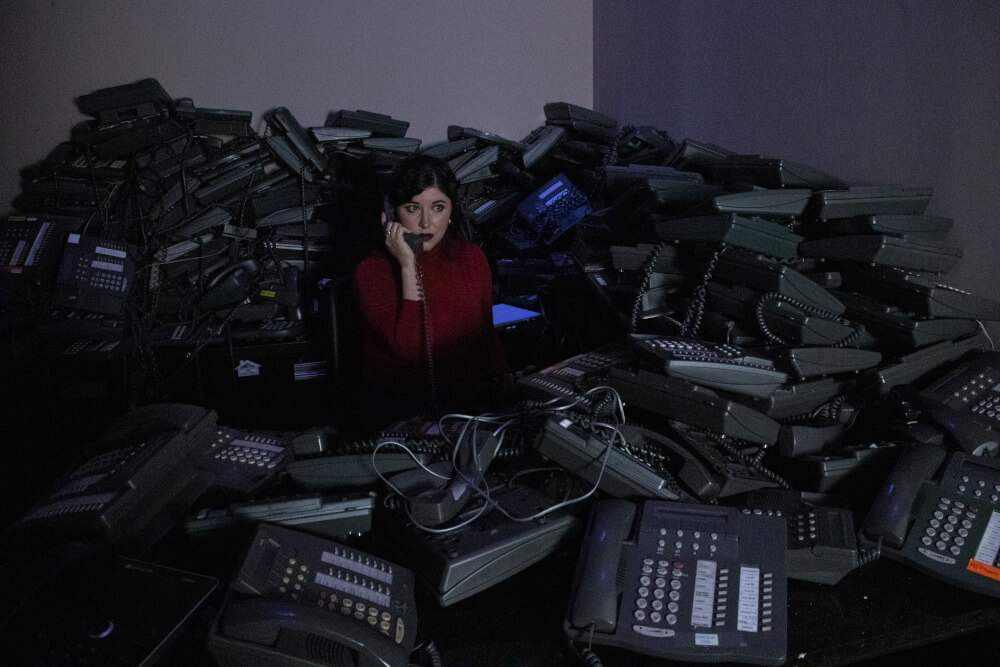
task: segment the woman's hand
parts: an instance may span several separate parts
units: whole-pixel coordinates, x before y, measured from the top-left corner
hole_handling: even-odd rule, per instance
[[[411,248],[404,238],[405,229],[400,223],[388,220],[387,215],[383,212],[381,218],[382,224],[385,234],[385,245],[387,249],[397,260],[403,269],[415,267],[415,256]]]

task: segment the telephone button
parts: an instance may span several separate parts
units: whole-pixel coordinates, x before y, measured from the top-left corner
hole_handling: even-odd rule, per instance
[[[645,587],[640,587],[637,592],[641,599],[642,598],[648,597],[649,593],[649,589]]]
[[[646,612],[640,609],[637,609],[634,613],[634,618],[635,616],[636,620],[641,621],[645,620],[646,616]]]
[[[640,598],[636,600],[636,605],[638,609],[644,609],[648,606],[648,601],[644,598]]]
[[[676,633],[670,629],[654,627],[642,625],[633,625],[632,628],[635,633],[656,638],[671,637]]]
[[[922,543],[926,546],[930,546],[933,542],[932,538],[926,535],[921,538]]]

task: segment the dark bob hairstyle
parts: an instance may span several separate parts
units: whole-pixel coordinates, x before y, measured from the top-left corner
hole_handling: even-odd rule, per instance
[[[414,154],[403,159],[395,166],[389,177],[387,192],[387,197],[390,205],[395,208],[407,202],[428,188],[435,187],[445,194],[451,201],[452,209],[450,230],[463,230],[464,217],[458,191],[458,182],[448,163],[438,158],[420,154]]]

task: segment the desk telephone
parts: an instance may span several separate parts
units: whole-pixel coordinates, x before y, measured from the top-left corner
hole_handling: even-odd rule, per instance
[[[263,487],[274,481],[286,465],[294,434],[265,431],[246,431],[220,426],[215,429],[210,443],[200,452],[195,464],[197,468],[211,472],[215,475],[212,487],[216,491],[242,497],[251,497]]]
[[[925,388],[920,394],[920,404],[929,417],[948,432],[962,450],[977,455],[987,453],[995,455],[1000,443],[1000,353],[989,351],[979,351],[968,359]]]
[[[682,380],[640,369],[636,372],[623,368],[611,367],[610,372],[610,384],[618,393],[627,405],[673,420],[681,421],[692,426],[738,439],[768,446],[777,442],[780,425],[768,416],[741,403],[730,400],[710,389]]]
[[[68,237],[62,258],[52,299],[54,305],[118,315],[122,313],[132,282],[135,266],[129,247],[123,242],[71,233]]]
[[[83,222],[79,219],[52,215],[35,216],[23,215],[11,215],[6,217],[0,233],[0,268],[3,274],[32,276],[32,281],[38,285],[50,279],[57,268],[68,231],[74,230]]]
[[[781,517],[732,508],[646,500],[641,507],[625,500],[603,500],[594,504],[582,547],[563,629],[575,642],[614,646],[645,655],[672,660],[730,661],[778,665],[784,661],[786,650],[786,527]]]
[[[777,486],[777,482],[747,464],[733,451],[727,452],[714,441],[679,423],[673,423],[674,432],[669,436],[632,424],[619,427],[624,443],[609,432],[590,428],[584,418],[568,417],[551,417],[546,423],[538,448],[539,453],[592,483],[600,481],[600,488],[615,497],[622,498],[652,497],[667,500],[688,500],[695,498],[705,502],[763,488]]]
[[[517,380],[517,390],[519,394],[531,400],[546,401],[560,399],[559,403],[577,400],[589,389],[607,383],[609,371],[613,366],[624,363],[631,358],[633,353],[626,345],[610,344],[574,356]],[[582,411],[591,408],[591,403],[587,402],[581,405]]]
[[[283,527],[260,524],[216,619],[206,643],[211,654],[222,664],[330,665],[355,665],[359,667],[405,667],[414,645],[417,624],[413,573],[396,564],[348,546]]]
[[[212,475],[196,470],[191,461],[210,441],[215,426],[216,414],[198,406],[178,404],[154,404],[133,410],[112,423],[102,435],[99,444],[110,449],[96,454],[56,482],[47,495],[15,524],[15,528],[43,532],[55,531],[77,535],[96,535],[113,542],[130,540],[150,524],[165,506],[186,499],[192,502],[210,485]]]
[[[701,385],[757,398],[767,398],[788,379],[787,373],[775,368],[774,362],[766,357],[754,355],[733,345],[712,343],[691,339],[661,336],[633,335],[633,341],[641,354],[655,361],[667,375]]]
[[[787,578],[834,585],[851,571],[877,556],[877,551],[859,552],[853,517],[846,497],[787,489],[768,489],[749,493],[740,505],[755,512],[772,513],[785,518],[787,526]]]
[[[964,452],[947,453],[944,448],[931,443],[913,442],[898,458],[863,524],[861,538],[868,544],[880,544],[882,555],[904,562],[959,587],[1000,598],[1000,463],[992,457],[977,457]]]

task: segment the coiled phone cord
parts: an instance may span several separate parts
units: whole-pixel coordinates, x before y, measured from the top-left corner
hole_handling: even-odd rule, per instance
[[[701,283],[695,290],[691,301],[686,312],[680,335],[687,337],[693,337],[697,336],[704,314],[707,296],[707,288],[719,258],[728,246],[722,245],[719,249],[715,250],[707,266]]]
[[[766,446],[761,446],[759,450],[759,454],[755,457],[746,456],[739,451],[722,436],[706,430],[698,429],[698,431],[714,442],[727,453],[742,462],[753,470],[769,480],[778,484],[780,488],[787,489],[793,488],[785,479],[761,463],[761,459],[766,451]]]
[[[852,328],[852,332],[839,341],[833,343],[830,347],[840,348],[845,347],[856,341],[865,330],[863,326],[854,323],[829,311],[795,300],[780,293],[772,291],[761,295],[755,303],[755,316],[757,324],[760,330],[769,341],[783,345],[789,346],[793,343],[782,338],[771,330],[766,321],[764,307],[769,303],[777,301],[786,303],[808,314],[839,323]]]
[[[629,325],[629,333],[635,332],[637,328],[643,298],[648,291],[654,270],[653,270],[660,257],[669,245],[665,242],[661,242],[650,252],[641,269],[642,280],[634,301],[630,316]]]
[[[880,558],[883,537],[879,536],[874,546],[868,549],[859,548],[857,555],[857,565],[859,566],[866,565]]]
[[[432,336],[429,313],[424,286],[423,275],[419,263],[415,257],[415,270],[416,286],[421,306],[424,350],[430,395],[432,401],[436,400],[437,396],[434,367],[433,358],[433,351]]]

